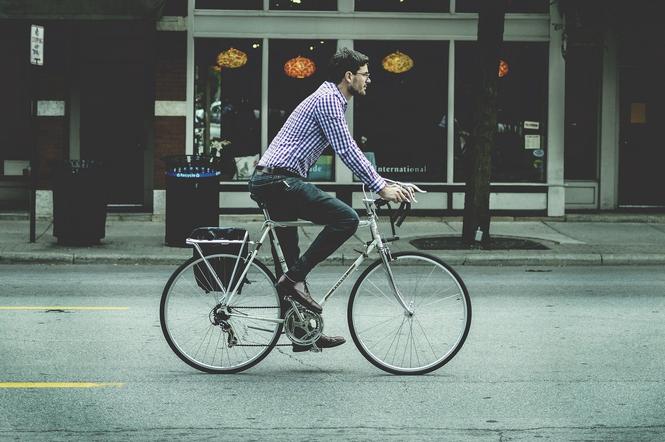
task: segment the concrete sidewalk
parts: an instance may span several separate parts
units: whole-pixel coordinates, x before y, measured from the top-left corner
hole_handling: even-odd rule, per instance
[[[555,265],[665,265],[665,215],[590,214],[586,215],[568,215],[564,218],[530,218],[496,217],[492,219],[491,235],[537,240],[550,250],[424,250],[453,265]],[[65,247],[57,244],[49,221],[37,221],[37,242],[29,243],[29,222],[25,216],[0,216],[0,263],[125,264],[179,264],[191,255],[191,249],[164,246],[165,221],[153,221],[151,215],[131,214],[110,214],[107,219],[106,236],[100,245],[84,247]],[[409,217],[397,233],[402,239],[391,244],[391,251],[418,251],[409,240],[443,235],[461,236],[462,220],[458,217]],[[369,240],[369,231],[364,227],[328,259],[326,263],[349,264],[358,256],[357,250],[362,250],[362,241]],[[257,239],[262,222],[260,215],[220,215],[220,226],[240,226],[249,229],[251,239]],[[301,228],[301,250],[305,250],[320,229],[316,227]],[[271,262],[269,250],[266,246],[260,254],[261,259]],[[388,222],[382,224],[382,232],[389,237],[390,229]]]

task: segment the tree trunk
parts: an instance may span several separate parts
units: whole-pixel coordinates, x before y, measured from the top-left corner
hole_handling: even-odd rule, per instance
[[[482,232],[481,243],[487,245],[490,239],[490,214],[489,205],[491,162],[491,149],[494,143],[497,127],[497,95],[500,48],[503,42],[505,8],[510,0],[484,0],[480,6],[478,29],[478,68],[481,72],[473,120],[473,125],[466,160],[466,183],[462,238],[464,243],[473,244],[476,239],[476,233],[479,228]]]

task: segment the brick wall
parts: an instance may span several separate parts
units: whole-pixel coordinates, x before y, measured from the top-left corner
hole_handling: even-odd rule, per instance
[[[156,100],[182,101],[186,100],[186,62],[187,58],[186,37],[186,32],[160,32],[157,34],[156,49],[156,73],[155,86]]]
[[[36,120],[36,140],[39,160],[37,176],[37,184],[39,189],[52,189],[52,184],[54,163],[61,161],[68,158],[67,135],[68,129],[65,117],[38,117]]]
[[[186,32],[157,32],[156,49],[155,98],[158,101],[169,101],[184,102],[186,98],[186,67],[187,59]],[[185,116],[158,116],[154,119],[154,189],[165,189],[165,165],[163,156],[185,154],[186,121]]]
[[[154,129],[155,127],[155,150],[154,173],[154,189],[165,189],[165,162],[162,160],[164,156],[185,154],[185,117],[172,117],[160,116],[162,117],[155,117]]]

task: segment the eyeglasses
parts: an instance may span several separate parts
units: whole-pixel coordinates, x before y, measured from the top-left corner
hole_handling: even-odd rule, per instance
[[[365,77],[367,79],[371,78],[370,77],[370,73],[368,72],[359,72],[355,74],[357,75],[361,75]]]

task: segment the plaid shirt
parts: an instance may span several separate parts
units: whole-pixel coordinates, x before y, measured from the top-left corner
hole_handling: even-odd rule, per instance
[[[260,160],[258,165],[266,167],[276,167],[289,169],[306,178],[309,169],[318,159],[329,143],[342,160],[368,187],[371,191],[378,192],[386,185],[385,181],[375,170],[359,148],[350,133],[344,116],[348,103],[345,97],[332,82],[324,82],[316,91],[300,103],[289,117]]]

